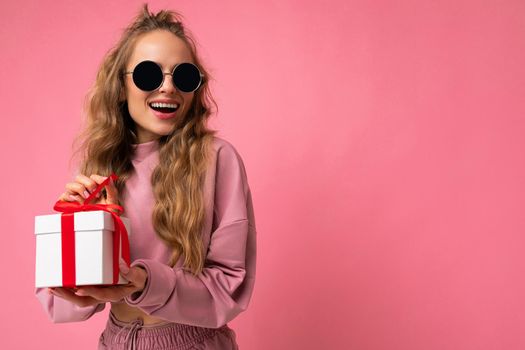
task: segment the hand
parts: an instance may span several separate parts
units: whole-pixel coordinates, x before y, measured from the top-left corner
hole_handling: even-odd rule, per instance
[[[92,297],[84,296],[80,297],[75,294],[76,288],[54,287],[52,288],[47,288],[48,293],[66,300],[71,302],[80,307],[86,307],[98,304],[102,302]]]
[[[57,199],[61,201],[76,201],[83,204],[87,198],[98,186],[100,184],[108,178],[106,177],[94,174],[89,177],[79,174],[75,179],[75,181],[66,184],[66,191]],[[111,179],[105,187],[106,191],[106,198],[99,192],[97,195],[96,200],[93,200],[89,203],[96,204],[118,204],[118,190]],[[113,211],[117,210],[109,209]]]
[[[90,306],[106,302],[116,302],[120,301],[125,297],[137,292],[141,292],[145,287],[147,279],[147,273],[145,269],[137,266],[129,268],[125,264],[121,259],[120,267],[121,271],[121,275],[127,279],[129,283],[125,285],[103,286],[83,286],[76,288],[66,288],[60,287],[52,288],[48,288],[49,293],[69,301],[81,307]]]

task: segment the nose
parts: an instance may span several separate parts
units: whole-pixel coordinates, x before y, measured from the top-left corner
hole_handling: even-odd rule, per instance
[[[168,94],[172,94],[175,93],[176,89],[176,88],[173,83],[172,74],[173,73],[163,73],[164,75],[164,79],[162,84],[160,88],[159,87],[159,92],[164,92]]]

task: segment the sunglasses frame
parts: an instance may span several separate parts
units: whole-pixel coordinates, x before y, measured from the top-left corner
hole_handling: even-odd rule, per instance
[[[135,86],[141,90],[147,92],[152,92],[157,90],[163,85],[166,75],[171,75],[173,84],[176,88],[178,90],[184,93],[191,93],[195,91],[202,85],[204,76],[200,71],[196,65],[190,62],[182,62],[177,64],[173,69],[171,73],[165,73],[162,68],[157,62],[149,60],[145,60],[136,64],[134,70],[126,72],[124,72],[124,75],[133,74],[137,66],[145,62],[151,62],[155,64],[159,69],[163,76],[162,80],[158,87],[152,90],[144,90],[137,86],[132,76]],[[191,64],[196,68],[200,75],[200,79],[199,83],[195,89],[191,91],[183,91],[177,86],[173,80],[173,75],[177,67],[182,64]]]

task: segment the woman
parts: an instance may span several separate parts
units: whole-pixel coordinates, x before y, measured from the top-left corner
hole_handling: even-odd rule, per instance
[[[83,202],[113,171],[119,178],[105,187],[106,193],[95,203],[120,204],[131,223],[130,250],[131,266],[121,265],[121,274],[130,282],[126,285],[104,286],[80,286],[76,288],[36,288],[36,295],[53,322],[72,322],[85,320],[104,309],[107,301],[111,306],[108,323],[99,340],[99,349],[135,348],[145,349],[237,349],[235,332],[226,324],[248,307],[254,286],[256,253],[256,231],[251,194],[243,161],[234,147],[227,141],[215,136],[216,131],[207,129],[206,123],[211,113],[210,104],[214,102],[209,90],[209,75],[199,59],[194,41],[181,23],[180,15],[172,11],[161,11],[153,15],[145,4],[141,12],[125,31],[117,44],[104,58],[87,100],[88,125],[82,134],[82,155],[79,173],[58,200]]]

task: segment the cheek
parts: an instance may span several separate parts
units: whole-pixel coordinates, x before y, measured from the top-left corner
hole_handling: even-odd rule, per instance
[[[189,96],[184,96],[184,109],[186,113],[188,111],[190,107],[193,102],[194,97],[194,93],[193,93]]]
[[[141,104],[136,102],[136,100],[134,104],[132,101],[128,101],[128,108],[129,114],[132,120],[137,124],[143,126],[145,125],[149,118],[148,114],[148,110],[142,105]]]
[[[132,83],[127,82],[125,86],[125,91],[127,98],[129,104],[136,104],[140,102],[140,101],[144,101],[147,96],[148,95],[141,90],[136,87],[133,83]]]
[[[127,98],[128,107],[129,111],[132,116],[137,115],[138,117],[138,114],[143,113],[148,110],[148,107],[146,103],[146,98],[143,93],[134,91],[128,91]]]

